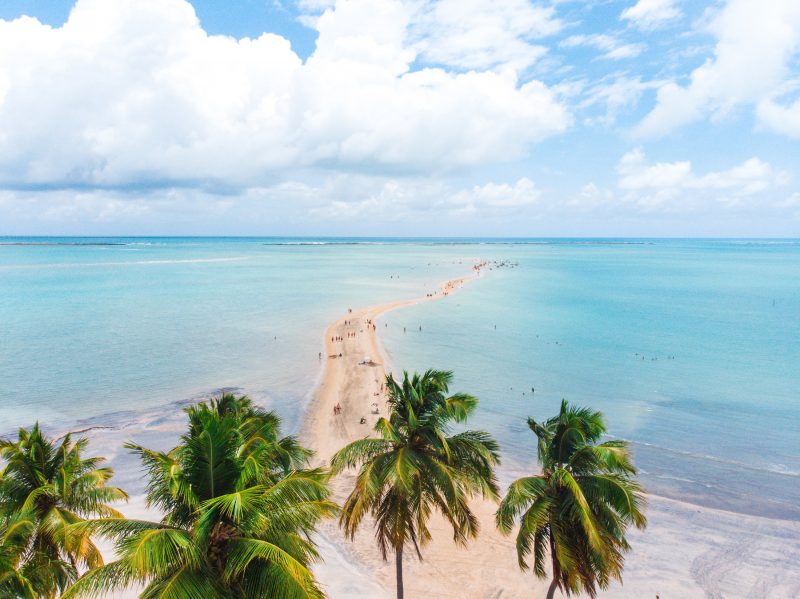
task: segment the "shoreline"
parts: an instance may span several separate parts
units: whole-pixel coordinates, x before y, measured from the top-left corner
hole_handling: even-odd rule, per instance
[[[626,562],[623,585],[615,583],[600,596],[621,599],[638,599],[656,596],[704,599],[708,597],[773,597],[783,599],[800,596],[800,572],[792,558],[800,554],[800,521],[745,514],[669,497],[648,494],[648,531],[632,531],[631,542],[634,548]],[[317,367],[314,387],[305,390],[303,405],[293,427],[305,445],[317,450],[317,458],[326,458],[350,439],[371,434],[376,415],[370,414],[370,404],[376,401],[383,407],[381,398],[370,395],[389,361],[380,340],[381,317],[389,311],[438,299],[448,301],[448,296],[483,276],[474,272],[442,283],[451,285],[447,295],[440,293],[379,304],[341,316],[325,329],[325,356],[342,351],[343,358],[326,358],[322,368]],[[409,555],[405,564],[407,596],[412,598],[507,599],[544,597],[547,583],[518,570],[512,538],[503,537],[494,529],[492,502],[473,502],[482,525],[481,536],[462,549],[453,544],[451,531],[437,518],[432,523],[433,542],[423,550],[423,563]],[[89,428],[84,434],[92,440],[91,454],[105,455],[116,470],[115,481],[131,493],[131,502],[119,506],[129,517],[158,519],[160,514],[145,507],[139,462],[122,449],[122,441],[133,439],[149,447],[170,448],[186,426],[181,408],[206,399],[214,390],[191,393],[186,398],[143,409],[122,409],[72,421],[72,427]],[[364,523],[354,543],[344,537],[334,520],[320,526],[320,552],[325,561],[314,568],[330,599],[360,598],[379,599],[394,597],[394,565],[381,560],[369,521]],[[333,422],[332,407],[343,393],[355,403],[351,416],[341,415],[341,423]],[[341,502],[355,476],[345,473],[334,481],[335,500]],[[355,337],[331,343],[338,330],[358,333]],[[134,599],[135,591],[112,595],[114,599]],[[377,324],[377,330],[367,331],[361,316]],[[357,365],[367,355],[378,363],[374,366]],[[341,437],[330,433],[332,424],[341,424]],[[333,404],[322,403],[324,384]],[[477,420],[469,428],[485,428]],[[368,420],[365,425],[358,424],[363,414]],[[330,380],[335,366],[339,378]],[[349,376],[353,385],[342,386]],[[103,552],[108,556],[111,548],[103,546]]]
[[[371,435],[377,419],[386,415],[385,400],[380,388],[386,373],[386,357],[379,340],[377,318],[392,310],[448,297],[469,282],[479,278],[486,262],[473,265],[473,273],[441,283],[437,291],[423,296],[352,310],[332,323],[325,331],[325,365],[321,380],[307,408],[299,434],[302,443],[315,451],[314,465],[325,465],[333,453],[351,441]],[[513,537],[503,537],[494,526],[495,503],[476,498],[471,504],[481,524],[479,536],[463,548],[454,544],[447,523],[437,513],[432,517],[430,527],[433,539],[422,551],[423,561],[408,553],[404,562],[406,594],[411,597],[461,598],[465,584],[469,585],[470,597],[529,597],[538,593],[544,594],[548,583],[518,569]],[[388,597],[394,594],[394,563],[383,561],[375,544],[371,522],[366,519],[353,541],[344,537],[336,522],[325,522],[320,531],[325,543],[335,547],[363,574],[361,584],[378,583]],[[329,565],[320,572],[321,583],[329,588],[332,597],[338,597],[334,589],[353,588],[352,571],[344,585]],[[347,471],[333,480],[334,500],[343,501],[352,485],[356,473]],[[341,563],[343,556],[322,556]],[[342,406],[339,413],[333,412],[336,405]]]
[[[800,593],[800,573],[792,575],[792,555],[800,554],[800,522],[739,513],[648,494],[648,531],[631,531],[632,552],[627,556],[623,585],[615,582],[600,595],[628,599],[657,596],[705,599],[709,596],[773,596],[787,599]],[[443,282],[436,293],[353,310],[331,323],[324,332],[325,363],[302,418],[298,434],[303,444],[315,451],[314,465],[325,465],[332,454],[350,441],[372,435],[375,421],[386,412],[380,385],[388,368],[387,357],[380,342],[378,319],[389,311],[447,297],[481,275],[480,267],[470,275]],[[527,599],[545,596],[548,582],[518,568],[514,536],[504,537],[494,526],[495,503],[475,498],[471,504],[481,525],[479,536],[463,548],[454,544],[447,523],[436,512],[429,523],[433,539],[422,551],[422,562],[409,551],[404,562],[405,596],[438,599]],[[393,598],[395,590],[394,560],[383,562],[375,542],[371,519],[366,518],[352,542],[344,536],[336,521],[323,522],[319,532],[322,561],[315,568],[318,579],[331,599],[364,596],[374,599]],[[333,499],[341,504],[352,487],[356,472],[345,472],[332,480]],[[750,534],[741,535],[742,516],[750,522]],[[785,572],[781,581],[768,573],[777,571]],[[333,408],[340,403],[342,413],[334,414]],[[375,402],[379,413],[372,413]]]
[[[323,356],[325,362],[301,419],[298,436],[305,444],[315,450],[315,458],[323,456],[326,461],[340,446],[327,453],[319,451],[324,448],[326,415],[333,415],[334,399],[338,399],[348,366],[352,368],[354,359],[362,362],[365,357],[374,360],[372,364],[354,364],[366,368],[372,368],[380,386],[386,374],[386,357],[377,334],[376,321],[384,314],[397,309],[447,297],[467,283],[478,278],[485,262],[473,267],[474,273],[441,282],[438,290],[425,296],[395,301],[350,311],[329,325],[325,331]],[[335,427],[342,434],[343,444],[364,435],[351,433],[343,424],[344,418],[340,418],[341,425]],[[374,424],[378,418],[369,418],[373,401],[364,403],[362,416],[367,417],[367,424]],[[342,417],[351,416],[354,408],[352,401],[345,401],[342,405],[343,410]],[[358,424],[358,433],[366,425]],[[328,419],[327,425],[333,424],[332,419]],[[372,432],[370,427],[362,432]],[[367,395],[371,397],[381,398],[376,395]]]

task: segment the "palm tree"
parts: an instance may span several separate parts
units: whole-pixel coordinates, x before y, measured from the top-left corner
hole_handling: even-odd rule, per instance
[[[63,597],[95,596],[136,583],[143,585],[142,599],[250,598],[301,599],[324,597],[308,567],[318,556],[310,536],[320,518],[335,514],[336,506],[329,501],[328,475],[320,469],[303,469],[311,452],[301,447],[293,437],[280,437],[280,420],[275,414],[256,408],[248,398],[226,395],[186,409],[189,425],[179,444],[169,452],[153,451],[134,444],[126,445],[142,459],[148,479],[147,503],[165,513],[161,522],[99,519],[82,526],[114,540],[118,559],[81,577]]]
[[[88,531],[75,533],[70,526],[93,517],[115,518],[121,515],[107,504],[128,499],[120,489],[106,485],[114,473],[110,468],[101,466],[105,459],[98,457],[83,458],[88,442],[84,437],[73,442],[69,433],[58,442],[48,438],[41,432],[38,423],[30,430],[20,429],[16,441],[0,438],[0,459],[6,464],[0,474],[0,539],[3,583],[19,589],[9,596],[23,597],[32,592],[41,597],[54,597],[76,579],[80,570],[95,568],[104,562]]]
[[[558,415],[541,424],[529,418],[527,423],[538,439],[538,458],[542,468],[542,474],[521,478],[512,483],[496,515],[497,526],[508,535],[519,517],[520,525],[516,540],[519,567],[524,570],[528,568],[527,559],[532,551],[534,573],[541,578],[546,577],[546,559],[549,552],[552,576],[547,598],[552,599],[557,587],[567,595],[583,591],[594,599],[598,587],[605,590],[612,578],[621,581],[624,553],[630,548],[624,534],[631,523],[642,530],[646,525],[644,491],[635,479],[636,470],[632,464],[627,442],[615,440],[597,443],[607,430],[601,412],[573,406],[563,401]]]
[[[366,438],[352,442],[334,455],[330,464],[333,473],[360,466],[354,488],[344,504],[340,523],[351,540],[365,515],[370,514],[375,518],[377,541],[384,561],[391,549],[395,554],[398,599],[403,597],[402,561],[404,548],[411,544],[421,560],[420,546],[431,540],[428,521],[433,510],[440,511],[452,526],[455,541],[461,545],[478,534],[478,523],[467,502],[474,495],[497,499],[497,486],[493,468],[499,461],[497,444],[487,432],[468,431],[450,435],[451,424],[464,422],[475,409],[478,399],[463,393],[447,396],[452,372],[429,370],[421,375],[415,373],[411,379],[406,371],[400,384],[390,375],[386,377],[390,415],[388,419],[382,418],[374,426],[379,438]]]
[[[36,579],[37,573],[50,574],[59,574],[68,569],[68,564],[64,563],[58,568],[52,568],[46,569],[41,567],[42,560],[26,559],[35,527],[35,522],[29,513],[16,512],[0,516],[0,596],[18,599],[36,599],[40,596],[46,594],[49,588],[57,588],[56,584],[43,584],[42,579]]]

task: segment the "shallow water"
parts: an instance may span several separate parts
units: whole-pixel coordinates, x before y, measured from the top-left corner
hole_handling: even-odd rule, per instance
[[[492,256],[519,262],[518,268],[494,271],[459,296],[386,315],[385,345],[397,368],[441,367],[455,370],[457,387],[481,398],[478,424],[496,434],[504,446],[506,478],[535,465],[535,444],[524,418],[544,419],[556,413],[561,398],[603,410],[611,434],[631,441],[648,490],[659,495],[725,509],[780,518],[800,519],[800,338],[800,242],[656,241],[642,245],[595,243],[560,243],[492,248]]]
[[[406,245],[382,252],[368,251],[361,246],[324,246],[266,245],[264,240],[150,239],[76,240],[66,241],[46,240],[50,245],[0,245],[0,367],[0,418],[6,429],[38,419],[55,426],[124,409],[146,409],[227,387],[240,387],[264,403],[276,406],[294,428],[319,372],[322,333],[328,322],[359,302],[385,302],[398,296],[414,295],[464,267],[445,260],[438,266],[422,269],[434,249]]]
[[[464,274],[476,258],[507,260],[519,266],[493,270],[450,298],[392,312],[383,318],[382,339],[395,368],[448,367],[456,372],[456,387],[478,395],[482,405],[473,425],[490,430],[504,446],[504,479],[535,467],[533,438],[523,419],[553,415],[561,398],[599,408],[606,414],[611,434],[631,440],[648,489],[655,494],[724,509],[781,518],[800,519],[800,242],[646,240],[620,243],[585,240],[539,240],[534,243],[453,243],[338,240],[248,239],[159,239],[4,239],[0,242],[47,243],[39,245],[0,245],[0,415],[3,432],[39,420],[54,429],[88,425],[123,425],[168,407],[163,417],[175,425],[181,418],[173,402],[206,395],[219,387],[238,387],[278,410],[294,430],[318,376],[324,326],[349,307],[423,295],[443,279]]]

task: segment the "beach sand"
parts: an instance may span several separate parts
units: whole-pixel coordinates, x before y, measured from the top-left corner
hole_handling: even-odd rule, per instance
[[[623,584],[614,583],[599,596],[623,599],[665,599],[800,598],[800,571],[795,560],[800,554],[800,522],[769,519],[723,511],[651,495],[647,512],[649,523],[646,531],[630,531],[631,552],[627,555]],[[385,399],[380,393],[380,385],[389,369],[377,335],[383,328],[378,318],[388,311],[436,299],[443,301],[481,273],[479,269],[471,276],[446,282],[438,293],[351,311],[332,324],[325,332],[325,348],[327,356],[323,377],[308,409],[301,433],[302,442],[316,451],[315,463],[325,465],[333,453],[349,442],[370,435],[378,418],[386,415]],[[494,526],[495,503],[477,499],[471,504],[481,523],[481,534],[466,547],[455,546],[446,522],[438,516],[432,520],[432,542],[422,549],[423,562],[407,550],[404,563],[405,596],[414,599],[528,599],[545,597],[548,583],[518,569],[513,537],[503,537]],[[382,561],[370,521],[365,519],[354,541],[345,538],[335,521],[322,524],[319,542],[324,561],[314,569],[331,599],[389,599],[395,596],[394,561]],[[333,483],[336,501],[341,503],[353,487],[355,472],[341,474]],[[379,414],[373,414],[373,402],[378,404]],[[341,405],[341,414],[334,414],[335,405]],[[365,357],[375,364],[363,364]],[[482,428],[473,421],[470,428]],[[341,336],[344,341],[330,341]]]
[[[378,336],[381,326],[377,321],[382,314],[398,308],[436,299],[447,301],[448,297],[481,273],[477,264],[473,275],[444,282],[438,292],[422,297],[353,310],[329,326],[325,334],[326,362],[322,381],[309,408],[301,433],[301,441],[315,451],[316,463],[324,465],[336,451],[351,441],[372,435],[375,422],[386,413],[385,397],[379,392],[387,371],[385,355],[380,346]],[[544,596],[548,583],[518,569],[513,538],[502,537],[494,526],[495,503],[476,498],[472,505],[481,523],[480,536],[465,547],[454,545],[452,531],[440,516],[432,520],[432,542],[422,549],[423,561],[419,561],[410,549],[405,553],[404,581],[406,597],[456,598],[507,598]],[[355,596],[373,597],[394,595],[395,581],[394,561],[384,562],[375,543],[371,521],[365,520],[353,543],[345,538],[334,521],[323,526],[323,546],[335,546],[338,553],[332,560],[342,565],[353,560],[378,583],[383,592],[378,596],[378,589],[358,589],[349,587],[347,576],[354,582],[357,573],[347,572],[344,580],[330,563],[317,572],[332,597]],[[336,501],[342,502],[354,484],[355,472],[341,474],[334,482]],[[334,415],[334,407],[341,405],[341,412]]]
[[[615,583],[599,596],[620,599],[653,599],[657,592],[662,599],[794,599],[800,596],[800,522],[770,519],[723,511],[651,495],[647,512],[649,523],[646,531],[630,531],[631,550],[626,559],[623,585]],[[301,429],[302,442],[316,450],[316,462],[325,464],[332,454],[348,442],[371,434],[376,418],[386,414],[384,398],[375,395],[388,368],[377,334],[382,330],[380,316],[390,310],[436,299],[445,301],[480,273],[454,280],[432,295],[352,311],[333,323],[325,332],[325,354],[343,357],[325,358],[323,377],[312,398]],[[493,526],[494,503],[477,500],[472,503],[482,525],[481,535],[464,549],[453,544],[452,533],[439,517],[432,522],[433,541],[423,549],[424,562],[419,562],[410,551],[406,553],[404,576],[408,599],[457,597],[461,599],[532,599],[545,597],[548,582],[518,570],[513,540],[500,535]],[[91,433],[93,449],[109,458],[116,471],[115,483],[134,493],[129,504],[118,507],[129,517],[158,520],[161,514],[144,506],[144,485],[138,460],[121,447],[127,439],[162,450],[173,446],[186,425],[182,407],[207,397],[203,396],[141,412],[122,412],[90,421]],[[391,599],[395,595],[394,562],[382,562],[369,520],[364,522],[354,542],[345,538],[335,522],[323,523],[318,540],[323,561],[314,568],[330,599]],[[336,501],[342,502],[353,485],[354,474],[346,473],[335,480]],[[135,588],[107,595],[105,599],[135,599]],[[101,544],[108,559],[114,553],[107,543]],[[377,403],[382,414],[372,415],[371,403]],[[343,413],[334,416],[332,407],[339,403]],[[359,364],[366,356],[375,361],[374,365]],[[367,318],[377,325],[377,330],[366,328]],[[533,454],[529,471],[537,469]],[[472,421],[471,428],[481,428],[480,423]],[[338,335],[345,341],[331,342]]]

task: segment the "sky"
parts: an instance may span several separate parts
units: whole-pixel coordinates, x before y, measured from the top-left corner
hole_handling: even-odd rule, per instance
[[[0,235],[617,236],[800,237],[800,2],[796,0],[225,0],[3,0],[0,4]]]

